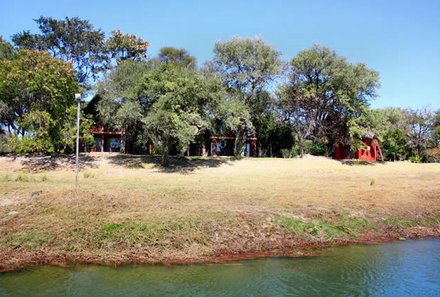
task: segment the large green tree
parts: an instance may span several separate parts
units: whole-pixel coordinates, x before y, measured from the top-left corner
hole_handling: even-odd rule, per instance
[[[77,17],[58,20],[53,18],[40,16],[42,17],[35,19],[40,32],[36,34],[26,31],[13,35],[12,40],[19,48],[48,51],[54,57],[70,62],[73,66],[77,73],[77,81],[83,86],[88,86],[92,80],[94,80],[100,72],[108,66],[108,57],[104,40],[106,35],[100,29],[96,29],[88,20],[84,20]]]
[[[80,89],[75,79],[75,72],[70,64],[58,59],[51,57],[49,53],[29,50],[20,50],[14,60],[0,60],[0,106],[2,106],[0,117],[1,123],[9,130],[9,134],[15,135],[15,140],[11,138],[17,150],[21,152],[48,151],[60,151],[72,146],[74,137],[74,121],[71,121],[75,109],[74,94]]]
[[[214,51],[214,59],[207,67],[220,76],[223,83],[226,87],[230,96],[236,98],[233,100],[241,102],[248,110],[252,117],[248,123],[252,124],[245,127],[241,126],[238,130],[234,131],[236,136],[236,145],[235,154],[239,155],[242,153],[243,143],[249,135],[255,133],[255,126],[260,125],[260,118],[265,115],[273,100],[267,91],[271,84],[282,71],[283,65],[280,59],[280,53],[262,40],[258,38],[235,38],[224,42],[219,42],[215,44]]]
[[[302,51],[290,61],[290,73],[288,83],[281,86],[279,90],[280,106],[286,120],[294,130],[300,146],[300,153],[302,157],[305,140],[311,140],[326,143],[330,145],[337,144],[358,144],[363,131],[368,130],[359,119],[367,112],[369,101],[376,97],[376,90],[379,85],[378,73],[368,68],[363,64],[350,64],[345,58],[338,55],[331,49],[316,45],[310,49]]]
[[[219,79],[210,73],[202,73],[194,69],[179,66],[173,63],[157,62],[146,63],[142,62],[125,61],[118,65],[100,87],[100,93],[103,98],[99,104],[99,112],[105,124],[109,124],[120,128],[135,125],[142,144],[146,144],[149,140],[155,143],[162,153],[162,163],[167,166],[170,149],[174,146],[182,152],[199,135],[209,128],[211,124],[215,119],[220,101],[224,98],[224,91]]]
[[[370,120],[369,125],[371,125],[374,131],[375,131],[381,142],[381,146],[384,158],[388,160],[403,160],[408,158],[411,154],[411,150],[408,139],[409,131],[409,111],[401,108],[385,108],[381,109],[375,109],[370,112]]]
[[[117,128],[123,128],[126,132],[125,136],[127,141],[137,141],[139,137],[143,132],[143,126],[142,122],[143,116],[151,106],[152,102],[147,102],[145,98],[141,98],[139,94],[139,89],[143,76],[153,67],[152,63],[143,61],[123,60],[111,71],[107,74],[102,82],[98,85],[97,92],[99,100],[97,104],[98,117],[101,123],[110,127]]]

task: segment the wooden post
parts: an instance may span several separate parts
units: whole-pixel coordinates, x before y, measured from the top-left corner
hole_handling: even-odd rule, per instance
[[[211,137],[211,156],[217,156],[217,139],[215,137]]]

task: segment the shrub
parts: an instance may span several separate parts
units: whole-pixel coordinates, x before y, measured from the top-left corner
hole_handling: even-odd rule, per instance
[[[327,156],[328,154],[327,147],[325,144],[319,143],[313,143],[310,148],[310,152],[312,155],[319,156]]]
[[[280,152],[283,158],[293,158],[297,156],[296,148],[294,147],[290,148],[292,149],[281,149]]]
[[[415,155],[410,157],[410,161],[413,163],[421,163],[423,161],[423,157],[418,155]]]
[[[429,149],[426,151],[427,157],[428,162],[436,162],[436,163],[440,162],[440,144],[439,146],[435,148]]]

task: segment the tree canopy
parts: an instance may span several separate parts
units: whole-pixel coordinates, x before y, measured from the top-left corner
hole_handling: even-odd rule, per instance
[[[135,35],[131,34],[124,34],[119,30],[113,30],[110,37],[106,42],[107,48],[112,58],[116,58],[118,60],[125,60],[129,59],[136,60],[142,60],[146,59],[147,55],[147,50],[149,46],[149,42]]]
[[[117,127],[124,127],[128,125],[138,125],[141,133],[138,137],[145,143],[152,140],[160,146],[163,158],[163,164],[167,164],[169,151],[172,146],[176,147],[182,152],[192,141],[210,125],[214,111],[222,97],[222,87],[219,80],[215,76],[205,75],[195,70],[181,67],[163,62],[156,63],[128,62],[119,64],[111,73],[108,80],[101,85],[101,90],[103,99],[100,103],[99,110],[105,123],[112,124]]]
[[[251,121],[241,121],[247,125],[240,125],[241,128],[235,131],[236,137],[236,143],[235,154],[238,156],[243,153],[243,144],[247,137],[255,132],[255,127],[258,127],[261,118],[272,103],[272,99],[270,95],[266,90],[269,86],[283,70],[283,64],[280,59],[280,53],[262,40],[258,38],[236,38],[223,42],[217,42],[214,47],[214,58],[212,62],[207,65],[207,69],[220,76],[223,83],[227,90],[230,97],[234,98],[235,106],[238,106],[240,101],[251,116]]]
[[[70,122],[75,115],[74,94],[80,89],[75,79],[75,72],[70,64],[52,57],[45,52],[22,49],[18,51],[16,58],[9,60],[0,60],[0,114],[1,124],[7,128],[11,135],[16,135],[11,140],[18,151],[59,151],[65,149],[73,144],[74,121]]]
[[[310,49],[302,51],[291,60],[290,67],[289,83],[281,86],[279,93],[281,110],[286,120],[293,128],[301,147],[307,139],[333,144],[344,144],[353,143],[362,138],[362,134],[367,127],[362,126],[363,122],[359,120],[368,108],[369,101],[375,98],[379,80],[377,72],[369,69],[364,64],[352,64],[328,48],[317,45]]]
[[[165,47],[160,49],[160,51],[158,55],[158,60],[165,63],[170,64],[174,64],[178,66],[186,67],[194,69],[197,67],[197,61],[195,57],[190,55],[188,51],[185,49],[179,49],[171,47]]]
[[[235,38],[215,43],[213,59],[200,68],[195,57],[183,48],[163,47],[155,58],[146,57],[150,43],[141,37],[114,29],[108,37],[88,21],[77,17],[60,19],[42,16],[34,20],[38,26],[38,32],[23,31],[12,36],[14,46],[0,37],[0,133],[13,135],[32,146],[34,150],[68,150],[72,134],[73,94],[79,91],[95,92],[93,103],[94,120],[113,128],[125,128],[127,137],[145,146],[148,141],[161,148],[165,161],[170,149],[182,152],[194,139],[202,134],[205,140],[214,135],[235,136],[234,155],[242,156],[248,138],[257,139],[258,154],[262,156],[280,155],[283,148],[290,156],[295,149],[302,155],[311,149],[329,154],[336,145],[350,145],[354,150],[363,145],[363,136],[373,134],[382,141],[384,153],[387,159],[427,158],[437,153],[440,140],[440,112],[424,108],[415,110],[392,108],[372,110],[369,103],[376,98],[379,85],[379,74],[362,63],[351,63],[331,49],[318,45],[299,52],[287,64],[282,61],[280,52],[259,38]]]
[[[108,61],[104,44],[105,33],[99,29],[95,29],[93,25],[88,21],[76,17],[72,18],[67,17],[63,20],[59,20],[52,18],[42,16],[35,20],[41,33],[33,34],[29,31],[25,31],[15,34],[12,38],[13,41],[19,48],[48,51],[52,56],[71,62],[77,73],[77,80],[81,85],[86,86],[90,83],[90,79],[95,79],[98,73],[102,70],[106,68]]]

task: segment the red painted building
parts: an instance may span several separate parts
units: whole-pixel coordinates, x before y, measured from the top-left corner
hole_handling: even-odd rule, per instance
[[[355,159],[361,161],[374,162],[379,160],[384,161],[381,149],[377,137],[364,137],[363,141],[364,147],[360,148],[355,152],[350,151],[350,146],[347,145],[343,146],[336,146],[335,151],[334,159],[338,160],[349,159]]]

